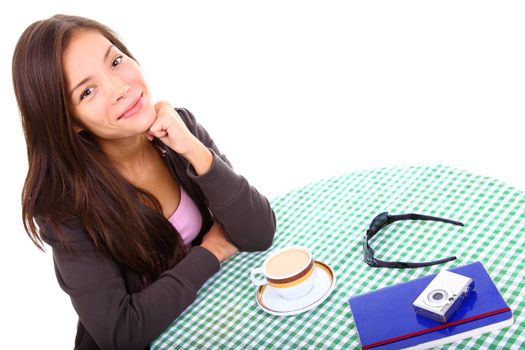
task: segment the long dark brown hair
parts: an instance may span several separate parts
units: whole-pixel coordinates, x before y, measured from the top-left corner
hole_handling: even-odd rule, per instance
[[[100,33],[125,54],[134,59],[129,51],[113,31],[101,23],[79,16],[56,15],[51,18],[33,23],[22,34],[15,48],[12,65],[13,82],[26,141],[28,161],[28,172],[22,192],[22,213],[25,230],[36,245],[43,250],[42,225],[53,228],[64,248],[75,254],[61,226],[78,219],[99,251],[113,256],[116,260],[152,280],[183,257],[185,253],[179,235],[162,213],[159,201],[152,195],[128,182],[119,174],[88,131],[77,133],[73,129],[74,117],[70,111],[66,77],[63,68],[62,56],[74,33],[80,30],[93,30]]]

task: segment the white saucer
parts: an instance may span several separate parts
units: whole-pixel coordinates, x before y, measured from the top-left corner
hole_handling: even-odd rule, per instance
[[[257,288],[256,295],[256,299],[259,306],[265,311],[271,314],[279,316],[285,316],[299,314],[305,312],[314,308],[324,301],[334,288],[336,281],[334,272],[329,266],[319,261],[315,261],[316,275],[313,288],[310,292],[301,298],[289,300],[283,298],[269,289],[264,285]]]

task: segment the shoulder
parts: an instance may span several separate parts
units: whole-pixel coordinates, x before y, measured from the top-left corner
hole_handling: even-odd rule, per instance
[[[80,219],[72,219],[58,223],[54,223],[49,220],[38,218],[36,221],[39,227],[39,231],[43,241],[52,247],[57,248],[63,246],[66,242],[73,246],[86,243],[91,243],[91,240],[85,228]]]

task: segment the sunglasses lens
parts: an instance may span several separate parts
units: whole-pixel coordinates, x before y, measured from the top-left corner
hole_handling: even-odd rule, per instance
[[[372,238],[384,227],[390,223],[401,220],[428,220],[439,221],[456,225],[462,226],[464,225],[460,222],[442,218],[417,214],[407,214],[390,216],[390,222],[388,212],[383,212],[377,216],[372,220],[371,224],[364,237],[363,247],[364,253],[364,259],[367,264],[373,267],[405,268],[425,267],[444,263],[456,259],[456,256],[430,262],[418,262],[414,263],[406,262],[397,262],[383,261],[379,260],[374,257],[375,252],[367,242]]]
[[[370,226],[370,229],[376,232],[383,226],[388,222],[388,213],[386,212],[384,212],[375,217],[372,222]]]

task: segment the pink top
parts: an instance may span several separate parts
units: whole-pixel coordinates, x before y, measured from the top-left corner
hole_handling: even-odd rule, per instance
[[[183,240],[185,245],[189,246],[199,233],[202,225],[202,217],[197,206],[191,198],[181,186],[180,188],[181,196],[179,204],[175,211],[168,219],[180,234]]]

